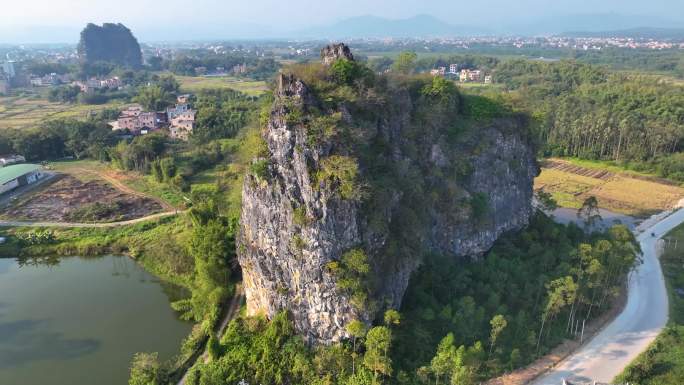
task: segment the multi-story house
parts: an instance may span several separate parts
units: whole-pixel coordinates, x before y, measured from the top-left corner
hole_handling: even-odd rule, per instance
[[[457,74],[458,72],[458,64],[453,64],[452,62],[449,67],[449,73],[452,74]]]
[[[169,131],[172,138],[183,140],[187,140],[194,129],[196,112],[193,110],[189,110],[185,112],[180,114],[169,120],[170,126]]]
[[[478,70],[473,70],[468,72],[468,80],[475,82],[480,81],[482,75],[482,71]]]
[[[169,123],[172,120],[176,117],[190,110],[188,104],[186,103],[180,103],[178,104],[177,104],[173,107],[168,107],[166,111],[168,118]]]

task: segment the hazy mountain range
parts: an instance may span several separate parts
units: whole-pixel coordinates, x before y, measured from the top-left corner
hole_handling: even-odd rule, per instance
[[[278,26],[241,23],[233,23],[190,25],[151,23],[141,26],[127,25],[141,41],[175,41],[241,39],[333,39],[375,37],[444,37],[490,35],[551,35],[564,34],[576,36],[600,35],[611,36],[618,34],[639,33],[660,38],[673,34],[681,38],[683,22],[654,16],[610,14],[562,15],[552,16],[541,19],[523,20],[513,20],[509,23],[484,26],[465,23],[453,23],[428,15],[420,15],[403,19],[391,19],[370,15],[354,17],[327,24],[295,29],[288,29]],[[80,31],[84,26],[52,26],[0,27],[0,43],[74,43],[78,41]]]

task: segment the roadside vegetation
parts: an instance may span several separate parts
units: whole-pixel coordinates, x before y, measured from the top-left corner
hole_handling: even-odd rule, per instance
[[[623,373],[616,378],[614,382],[641,385],[676,385],[681,384],[684,377],[684,225],[679,225],[664,237],[665,245],[660,261],[663,271],[669,296],[669,323],[649,348],[627,367]]]

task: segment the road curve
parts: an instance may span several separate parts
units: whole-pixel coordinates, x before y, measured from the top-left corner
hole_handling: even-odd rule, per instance
[[[649,346],[667,323],[668,317],[668,298],[660,263],[656,254],[656,244],[659,239],[672,229],[684,221],[684,208],[658,222],[637,236],[643,252],[643,261],[628,277],[628,297],[626,306],[618,316],[588,343],[560,363],[554,368],[531,383],[533,385],[560,385],[564,379],[589,382],[593,381],[609,383],[632,361]]]
[[[50,227],[73,228],[87,227],[94,228],[102,228],[123,226],[147,221],[177,215],[183,211],[171,211],[169,212],[164,212],[124,221],[113,222],[95,223],[62,222],[51,222],[29,221],[0,220],[0,227]]]

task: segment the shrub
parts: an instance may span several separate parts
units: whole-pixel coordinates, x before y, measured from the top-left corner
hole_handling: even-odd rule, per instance
[[[333,190],[336,186],[341,198],[346,199],[360,200],[363,194],[361,186],[358,180],[358,165],[355,159],[347,156],[333,155],[321,161],[321,168],[316,175],[316,180],[319,184],[324,184]]]
[[[478,221],[482,221],[485,217],[489,210],[488,198],[486,194],[481,192],[479,192],[472,195],[469,201],[473,218]]]
[[[268,180],[269,172],[268,168],[269,166],[269,161],[266,159],[261,159],[253,162],[250,166],[250,172],[260,180]]]

